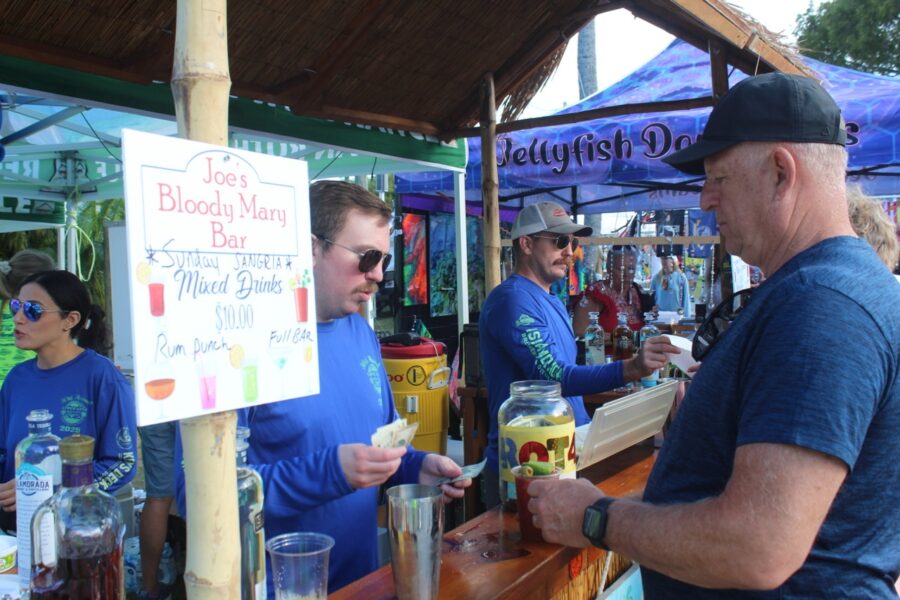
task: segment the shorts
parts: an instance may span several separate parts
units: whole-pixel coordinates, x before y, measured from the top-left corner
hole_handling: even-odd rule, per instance
[[[174,478],[174,461],[177,421],[172,421],[138,428],[141,441],[142,458],[147,496],[157,498],[174,496],[175,489]]]

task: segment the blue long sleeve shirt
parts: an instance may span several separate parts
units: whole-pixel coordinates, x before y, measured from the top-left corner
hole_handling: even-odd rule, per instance
[[[19,364],[10,371],[0,391],[0,465],[2,481],[6,482],[15,477],[15,446],[29,434],[26,419],[29,412],[36,409],[45,409],[53,414],[51,431],[60,438],[77,433],[95,438],[93,475],[100,488],[108,492],[113,492],[133,479],[135,472],[136,448],[136,415],[133,389],[110,360],[87,348],[71,361],[50,369],[39,369],[35,358]]]
[[[479,320],[479,335],[480,351],[488,386],[490,423],[486,453],[488,464],[494,471],[498,471],[498,409],[509,396],[510,383],[522,380],[547,380],[560,382],[562,393],[574,409],[576,426],[589,422],[582,398],[583,394],[609,390],[624,384],[622,362],[607,365],[587,366],[576,365],[575,337],[566,310],[559,300],[525,277],[514,274],[494,289],[484,303]]]
[[[339,462],[338,447],[343,444],[361,443],[369,446],[375,429],[398,418],[380,354],[380,346],[371,328],[359,315],[353,314],[331,322],[317,324],[320,388],[318,395],[261,405],[239,412],[239,422],[251,427],[247,462],[261,474],[264,488],[264,526],[267,540],[283,533],[302,531],[324,533],[336,540],[329,557],[329,591],[334,591],[377,569],[377,511],[380,487],[353,489],[347,481]],[[384,484],[384,488],[403,483],[417,483],[425,453],[409,447],[397,472]],[[175,457],[178,465],[176,492],[181,510],[185,515],[183,473],[180,444]],[[267,564],[269,597],[275,598],[270,568]]]

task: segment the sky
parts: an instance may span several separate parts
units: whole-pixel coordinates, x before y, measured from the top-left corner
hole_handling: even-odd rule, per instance
[[[623,78],[663,50],[674,39],[671,35],[642,20],[635,18],[628,10],[620,9],[598,16],[595,23],[598,63],[597,68],[598,90],[602,90]],[[522,117],[533,117],[551,114],[578,101],[577,58],[577,38],[572,38],[559,68],[526,109]],[[793,32],[797,16],[805,12],[809,5],[818,6],[822,0],[729,0],[733,4],[774,32],[780,33],[789,41],[795,40]]]

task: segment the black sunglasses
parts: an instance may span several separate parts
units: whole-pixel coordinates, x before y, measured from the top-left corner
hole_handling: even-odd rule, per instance
[[[701,361],[744,308],[749,304],[752,288],[748,288],[734,293],[715,307],[706,317],[698,328],[693,340],[691,355],[695,361]]]
[[[392,255],[388,253],[384,253],[376,249],[370,249],[363,252],[358,251],[323,237],[317,236],[321,241],[340,247],[353,253],[360,257],[358,268],[360,272],[367,273],[373,270],[380,262],[382,267],[382,272],[386,271],[391,261]]]
[[[24,301],[14,298],[9,301],[10,312],[14,318],[21,308],[25,316],[29,321],[36,322],[40,319],[43,314],[56,312],[61,313],[66,313],[70,311],[58,310],[47,310],[40,303],[29,301]]]
[[[536,238],[552,240],[554,241],[557,249],[562,250],[571,244],[571,248],[573,251],[578,248],[579,242],[576,237],[563,234],[552,236],[534,235],[530,237]]]

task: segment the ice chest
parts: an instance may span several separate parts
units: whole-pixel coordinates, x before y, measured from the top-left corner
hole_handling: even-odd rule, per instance
[[[447,366],[446,348],[443,343],[424,338],[408,338],[403,343],[391,342],[389,338],[381,343],[382,356],[393,394],[397,411],[411,423],[417,421],[419,425],[412,442],[416,449],[446,454],[449,404],[448,386],[450,370]]]

